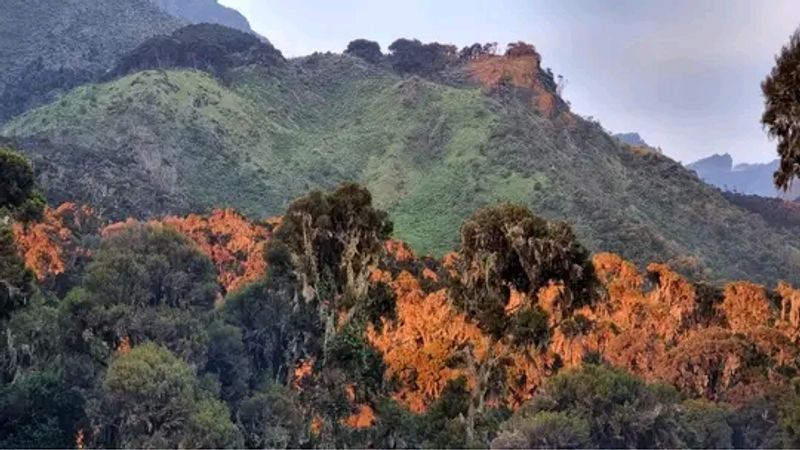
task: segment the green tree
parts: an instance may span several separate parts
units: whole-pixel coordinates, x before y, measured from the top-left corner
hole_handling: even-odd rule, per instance
[[[213,310],[217,293],[216,272],[210,259],[177,232],[167,227],[134,223],[104,238],[94,260],[88,265],[83,284],[72,290],[60,306],[59,321],[61,341],[64,349],[70,356],[65,367],[74,383],[89,387],[94,383],[93,376],[105,366],[116,349],[124,342],[134,345],[149,341],[160,343],[184,358],[202,366],[206,353],[206,322]]]
[[[197,382],[189,366],[163,347],[148,343],[133,348],[130,352],[121,355],[114,359],[96,393],[96,405],[92,405],[89,415],[93,425],[101,430],[98,436],[98,444],[109,447],[145,448],[160,447],[175,447],[182,440],[187,422],[195,410],[194,401]]]
[[[203,449],[228,448],[243,448],[243,439],[240,430],[230,419],[230,412],[225,404],[215,399],[206,398],[198,401],[195,405],[196,409],[190,418],[185,435],[180,444],[180,448],[199,448]]]
[[[245,438],[245,445],[249,448],[298,448],[307,438],[308,424],[302,407],[295,393],[284,387],[276,384],[269,384],[266,388],[262,389],[243,401],[237,413],[239,423]]]
[[[12,383],[0,386],[0,448],[72,448],[79,423],[83,420],[83,398],[76,390],[65,384],[55,373],[47,371],[21,376]]]
[[[0,144],[0,321],[7,319],[11,312],[26,304],[34,290],[34,274],[25,267],[24,261],[18,254],[13,233],[9,223],[12,219],[25,221],[40,218],[44,207],[44,199],[34,188],[35,180],[33,170],[24,157],[4,147]]]
[[[777,151],[780,157],[780,165],[774,176],[775,185],[787,191],[790,186],[792,179],[800,174],[800,29],[792,35],[788,44],[784,46],[776,59],[776,64],[761,86],[765,99],[765,109],[761,120],[771,137],[777,140]]]
[[[702,400],[687,400],[681,404],[681,412],[687,428],[686,446],[693,448],[733,448],[733,430],[729,423],[729,412],[721,406]]]
[[[566,412],[553,412],[543,411],[529,416],[524,414],[519,415],[504,424],[504,428],[491,443],[492,448],[584,448],[590,446],[590,435],[588,423],[584,419],[572,415]]]
[[[220,383],[220,398],[227,402],[236,402],[246,396],[249,390],[250,374],[250,364],[248,360],[241,330],[234,326],[216,321],[209,326],[208,333],[208,344],[204,372],[214,374]]]
[[[589,365],[577,370],[568,370],[549,379],[533,400],[522,407],[507,424],[503,425],[503,437],[517,441],[536,425],[548,421],[554,426],[556,422],[562,426],[572,423],[563,433],[549,438],[570,441],[582,434],[582,420],[588,427],[588,441],[578,444],[592,447],[609,448],[657,448],[686,446],[686,430],[681,413],[678,393],[673,388],[661,385],[649,385],[620,369],[594,365]],[[550,441],[544,442],[533,436],[530,444],[554,445]]]
[[[477,212],[462,225],[460,252],[451,289],[454,305],[470,317],[497,342],[519,347],[531,345],[542,348],[548,344],[551,320],[557,324],[566,320],[574,309],[588,303],[594,298],[595,276],[588,252],[577,240],[570,226],[564,223],[549,222],[535,216],[525,206],[503,203]],[[467,368],[478,382],[473,385],[466,424],[466,432],[469,439],[473,438],[476,417],[484,412],[485,399],[490,389],[501,384],[504,359],[492,353],[480,360],[473,355],[469,347],[462,350]],[[563,288],[551,316],[538,305],[538,291],[554,283],[560,284]],[[513,290],[523,294],[526,301],[516,307],[509,317],[507,308]]]
[[[384,241],[390,236],[392,225],[386,212],[373,208],[371,194],[364,187],[346,182],[332,193],[314,192],[296,201],[289,207],[276,237],[291,253],[303,300],[315,310],[323,327],[322,348],[326,348],[338,329],[342,328],[353,319],[371,315],[368,307],[385,311],[393,309],[393,298],[385,298],[389,305],[366,302],[372,284],[369,280],[371,266],[377,265],[384,253]]]
[[[42,196],[35,189],[35,179],[33,170],[25,158],[19,154],[8,149],[0,146],[0,223],[3,223],[5,218],[12,214],[23,220],[33,219],[40,217],[45,202]]]
[[[370,63],[379,63],[383,56],[379,44],[376,42],[364,39],[356,39],[349,43],[344,53],[361,58]]]
[[[197,380],[191,368],[165,348],[151,343],[145,343],[115,358],[95,392],[89,408],[89,417],[94,428],[100,431],[95,437],[97,445],[108,447],[143,448],[209,447],[235,447],[241,445],[241,438],[235,426],[231,423],[228,411],[224,404],[208,398],[199,389]]]

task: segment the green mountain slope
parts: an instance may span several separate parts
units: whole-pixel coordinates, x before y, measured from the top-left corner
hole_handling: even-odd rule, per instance
[[[639,263],[669,261],[685,272],[708,273],[715,278],[745,278],[771,283],[781,279],[800,281],[800,241],[795,230],[771,228],[763,218],[732,205],[718,190],[708,186],[677,163],[661,155],[626,147],[605,133],[599,125],[564,112],[547,115],[534,106],[541,96],[505,84],[491,89],[465,81],[465,73],[449,78],[461,81],[444,83],[398,74],[386,65],[371,65],[353,56],[319,54],[267,67],[256,65],[230,70],[221,81],[205,73],[191,70],[144,71],[105,84],[80,87],[54,103],[27,113],[6,126],[1,133],[15,139],[33,160],[45,190],[52,201],[85,200],[101,206],[108,217],[143,216],[232,205],[257,218],[280,213],[292,199],[313,188],[329,187],[347,179],[366,183],[379,205],[391,212],[397,235],[422,252],[442,253],[454,247],[460,222],[477,208],[501,200],[521,201],[546,217],[571,220],[591,250],[617,252]]]
[[[181,26],[179,20],[161,11],[148,0],[101,1],[95,0],[3,0],[0,15],[0,124],[31,107],[50,101],[66,90],[94,79],[112,66],[117,57],[132,49],[149,37],[169,32]]]

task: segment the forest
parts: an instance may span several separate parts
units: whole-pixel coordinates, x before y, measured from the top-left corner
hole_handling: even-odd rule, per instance
[[[9,39],[0,32],[0,448],[796,448],[800,446],[800,212],[799,202],[720,191],[654,147],[622,143],[593,118],[580,116],[562,96],[564,78],[543,65],[543,56],[529,43],[455,45],[400,37],[383,50],[377,41],[354,39],[340,52],[288,57],[252,30],[243,15],[208,0],[199,18],[188,20],[190,2],[135,0],[123,2],[14,0],[16,4],[0,17],[0,29],[24,30],[29,39]],[[800,174],[800,30],[781,51],[761,87],[766,105],[761,124],[776,142],[780,164],[773,183],[786,191]],[[237,27],[202,23],[206,14]]]
[[[104,447],[150,448],[427,447],[441,448],[634,447],[750,448],[800,445],[800,384],[796,340],[800,334],[800,291],[784,283],[773,289],[743,281],[720,286],[689,280],[662,264],[651,264],[644,272],[614,253],[589,254],[567,223],[544,220],[523,206],[503,202],[477,211],[461,225],[459,250],[438,258],[416,256],[406,244],[393,238],[389,215],[374,206],[368,189],[347,183],[331,191],[314,191],[292,202],[282,217],[252,222],[232,209],[145,221],[106,222],[88,205],[45,206],[27,161],[11,149],[0,151],[2,217],[0,267],[3,330],[0,340],[0,447],[81,448]]]

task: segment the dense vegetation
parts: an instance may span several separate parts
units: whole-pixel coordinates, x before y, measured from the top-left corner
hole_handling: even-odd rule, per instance
[[[3,152],[3,209],[14,219],[8,252],[0,253],[0,276],[4,284],[18,286],[14,300],[1,302],[0,377],[0,447],[386,447],[639,447],[746,448],[796,445],[800,398],[795,391],[800,330],[800,292],[784,284],[774,291],[745,282],[721,286],[690,282],[663,265],[650,265],[646,279],[631,264],[612,254],[589,255],[567,224],[543,220],[522,206],[504,203],[477,211],[461,226],[459,250],[439,260],[416,257],[404,243],[391,239],[392,224],[365,188],[347,183],[331,192],[313,192],[291,203],[282,218],[253,224],[233,211],[104,225],[93,210],[67,205],[31,216],[17,213],[37,197],[28,164],[12,151]]]
[[[223,76],[229,69],[256,64],[266,67],[284,62],[282,54],[269,44],[261,41],[254,35],[219,25],[200,24],[187,26],[177,30],[168,36],[157,36],[147,40],[122,58],[111,72],[109,78],[118,77],[145,70],[186,68],[202,70],[219,77]]]
[[[55,103],[32,111],[3,128],[2,133],[12,137],[33,161],[44,191],[51,202],[87,201],[112,219],[208,211],[215,207],[236,207],[253,218],[281,214],[292,199],[317,187],[330,188],[343,181],[360,181],[371,189],[377,205],[390,213],[397,234],[419,252],[441,255],[458,245],[452,231],[477,208],[502,200],[523,203],[547,218],[573,221],[578,238],[592,251],[614,251],[642,265],[650,261],[670,262],[685,273],[704,274],[712,279],[750,279],[773,284],[782,279],[797,281],[799,241],[795,230],[775,227],[761,217],[732,205],[719,191],[707,186],[677,163],[651,150],[625,146],[604,132],[600,126],[572,114],[558,96],[555,78],[540,66],[540,58],[529,44],[516,44],[499,56],[492,45],[475,45],[458,51],[444,46],[399,39],[388,54],[379,58],[380,49],[366,41],[354,41],[345,55],[319,54],[275,64],[240,65],[253,51],[227,53],[215,40],[256,45],[250,36],[214,27],[192,27],[179,31],[215,49],[215,64],[198,64],[216,76],[193,70],[140,71],[106,83],[77,88]],[[175,44],[174,62],[196,62],[190,46]],[[126,61],[153,62],[146,50],[162,51],[145,44]]]

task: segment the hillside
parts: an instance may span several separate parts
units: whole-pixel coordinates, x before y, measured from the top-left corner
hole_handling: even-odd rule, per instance
[[[27,109],[47,102],[73,87],[94,80],[112,66],[117,57],[131,50],[149,37],[171,31],[181,26],[179,21],[159,10],[147,0],[106,1],[84,0],[4,0],[0,17],[0,124]]]
[[[42,184],[51,201],[89,200],[110,218],[140,217],[232,206],[255,218],[279,214],[291,199],[312,188],[332,186],[346,179],[365,183],[394,220],[396,235],[421,253],[441,254],[455,247],[458,224],[476,208],[502,200],[520,201],[546,217],[572,220],[581,239],[594,251],[613,251],[640,264],[652,261],[669,262],[683,273],[729,279],[751,279],[772,284],[781,279],[798,281],[800,240],[794,231],[770,227],[763,218],[732,205],[718,190],[703,183],[681,165],[653,151],[622,145],[599,126],[572,114],[557,96],[552,77],[540,69],[539,54],[519,48],[504,56],[481,53],[456,57],[445,47],[417,47],[409,41],[411,50],[399,50],[373,65],[351,55],[319,54],[275,64],[259,63],[230,68],[217,77],[196,70],[144,71],[102,84],[82,86],[54,103],[30,112],[3,127],[2,134],[14,138],[34,162]]]

